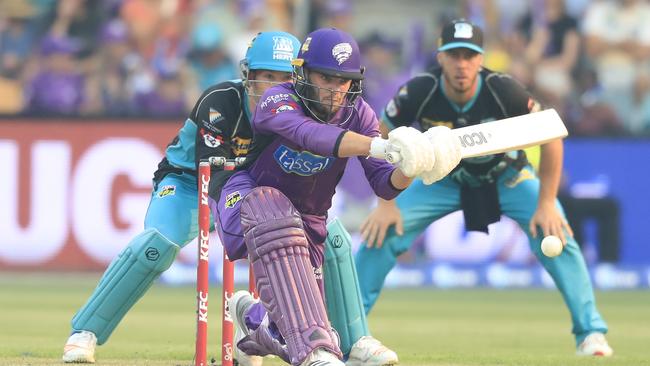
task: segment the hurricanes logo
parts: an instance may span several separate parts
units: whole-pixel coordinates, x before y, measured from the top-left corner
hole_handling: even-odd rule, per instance
[[[352,47],[349,43],[339,43],[332,48],[332,54],[333,56],[337,61],[339,65],[348,60],[353,52]]]

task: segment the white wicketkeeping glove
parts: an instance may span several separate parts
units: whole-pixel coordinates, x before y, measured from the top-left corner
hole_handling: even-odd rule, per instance
[[[388,141],[376,136],[372,141],[370,151],[370,156],[385,159],[390,162],[392,162],[389,155],[394,152],[398,153],[401,158],[396,164],[406,177],[414,177],[423,172],[433,169],[435,160],[435,156],[433,147],[423,133],[414,128],[402,126],[391,131],[388,136]]]
[[[436,158],[433,168],[425,171],[419,175],[425,185],[429,185],[447,176],[459,163],[461,159],[461,146],[459,140],[452,132],[450,128],[443,126],[436,126],[428,129],[423,135],[427,137],[434,150]]]

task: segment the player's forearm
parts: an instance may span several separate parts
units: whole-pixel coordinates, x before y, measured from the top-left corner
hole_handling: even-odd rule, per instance
[[[384,139],[386,139],[388,138],[388,134],[390,131],[390,130],[387,125],[383,120],[380,120],[379,127],[379,128],[381,135]]]
[[[350,131],[346,131],[341,140],[338,146],[336,154],[339,157],[369,156],[370,149],[372,138],[367,136],[363,135]]]
[[[554,205],[557,196],[562,170],[563,148],[563,143],[561,139],[558,139],[541,146],[541,155],[539,172],[540,178],[540,189],[538,201],[538,205],[545,205],[549,204]]]
[[[414,179],[405,176],[400,169],[395,169],[391,175],[390,180],[391,178],[391,183],[393,187],[399,190],[403,190],[407,188],[411,183]],[[390,201],[386,201],[389,202],[393,202],[392,200]]]

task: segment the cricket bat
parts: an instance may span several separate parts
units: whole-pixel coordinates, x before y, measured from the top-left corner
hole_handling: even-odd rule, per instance
[[[532,146],[543,144],[556,139],[566,137],[568,132],[558,113],[553,108],[542,111],[460,128],[452,129],[452,133],[459,139],[462,152],[462,158],[467,158],[494,154],[523,149]],[[398,163],[401,159],[400,154],[392,152],[386,155],[386,160],[392,163]]]

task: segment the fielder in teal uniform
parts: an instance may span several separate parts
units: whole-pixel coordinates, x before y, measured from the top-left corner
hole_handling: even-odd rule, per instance
[[[530,248],[553,279],[570,311],[577,348],[577,354],[607,356],[613,353],[604,336],[608,329],[596,306],[592,285],[580,248],[574,239],[560,204],[556,198],[562,167],[563,146],[561,139],[542,145],[539,178],[527,161],[523,151],[466,159],[447,177],[431,185],[425,185],[422,180],[416,181],[393,201],[380,200],[378,207],[369,217],[362,227],[362,236],[367,240],[356,255],[356,263],[365,310],[370,311],[377,299],[387,275],[396,263],[397,257],[408,250],[416,237],[432,222],[454,211],[463,210],[467,230],[486,231],[488,225],[499,220],[502,214],[514,219],[529,238]],[[423,131],[433,126],[443,125],[455,128],[516,116],[540,110],[539,103],[532,98],[521,85],[509,76],[483,69],[482,29],[462,19],[447,24],[441,34],[437,58],[440,66],[409,80],[386,106],[382,119],[384,133],[400,126],[416,123]],[[541,240],[548,235],[555,235],[561,238],[565,246],[561,255],[554,258],[543,256],[540,247]]]

